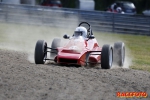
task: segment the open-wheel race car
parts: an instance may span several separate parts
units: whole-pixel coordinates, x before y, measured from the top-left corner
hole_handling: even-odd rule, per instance
[[[66,35],[63,36],[64,39],[68,39],[70,41],[63,46],[60,45],[61,41],[62,40],[58,38],[54,38],[52,42],[51,47],[48,47],[46,42],[43,40],[38,40],[35,47],[35,52],[34,57],[36,65],[37,64],[43,64],[47,61],[45,60],[52,60],[57,63],[61,65],[66,65],[85,66],[95,66],[99,64],[101,64],[101,68],[104,69],[110,69],[113,63],[113,62],[120,66],[123,66],[125,58],[125,46],[123,42],[116,42],[113,47],[110,45],[106,44],[101,47],[99,46],[97,41],[92,32],[92,30],[90,24],[86,22],[81,22],[75,30],[73,35],[72,36]],[[89,27],[87,28],[83,27],[83,24],[85,24]]]

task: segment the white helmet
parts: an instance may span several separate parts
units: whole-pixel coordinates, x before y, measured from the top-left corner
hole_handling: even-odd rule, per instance
[[[81,26],[79,28],[78,26],[75,30],[74,35],[75,37],[82,36],[86,38],[87,36],[87,29],[85,27]]]

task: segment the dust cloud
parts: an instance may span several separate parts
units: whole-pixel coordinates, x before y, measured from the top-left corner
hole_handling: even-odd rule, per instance
[[[51,24],[53,25],[49,26],[48,26],[43,23],[43,20],[41,22],[39,18],[37,21],[37,19],[33,20],[33,23],[37,22],[37,24],[43,24],[43,26],[41,25],[27,25],[27,23],[25,24],[15,24],[1,23],[0,25],[2,28],[0,33],[3,38],[4,38],[2,42],[0,44],[0,48],[14,50],[18,51],[22,51],[28,53],[28,60],[32,63],[34,63],[34,51],[37,40],[45,40],[50,48],[51,44],[51,43],[54,38],[62,38],[64,34],[72,35],[75,29],[78,25],[80,22],[78,17],[74,15],[67,16],[67,20],[69,21],[67,25],[64,25],[65,27],[67,26],[67,28],[58,28],[57,25],[61,22],[57,19],[58,15],[60,19],[61,15],[63,19],[64,15],[64,14],[57,13],[57,15],[55,15],[54,12],[52,17],[56,17],[56,19],[54,18]],[[92,32],[96,35],[95,36],[97,39],[100,46],[103,46],[103,44],[109,44],[113,46],[114,43],[118,41],[122,41],[123,42],[122,40],[116,37],[117,38],[113,38],[108,35],[107,37],[103,36],[101,37],[99,33],[96,33]],[[130,65],[132,61],[129,50],[126,47],[126,54],[124,68],[129,68]],[[27,19],[30,20],[30,16],[26,16],[25,20],[19,20],[25,22]],[[24,14],[28,15],[28,13],[24,11],[20,13]],[[44,16],[43,14],[43,19],[47,16],[46,15]],[[3,27],[8,27],[6,28]],[[16,17],[15,19],[17,19]],[[113,68],[115,68],[114,66]],[[64,40],[63,41],[64,43]]]
[[[33,26],[27,25],[29,26],[25,25],[11,24],[5,24],[5,23],[2,25],[0,26],[7,26],[7,29],[3,29],[2,36],[3,34],[4,39],[0,44],[0,48],[13,50],[18,51],[20,51],[28,53],[28,60],[32,63],[34,63],[34,51],[36,43],[39,40],[45,40],[47,42],[48,46],[52,46],[51,45],[52,40],[56,37],[61,38],[63,33],[62,31],[58,29],[57,31],[54,27],[52,28],[51,26],[51,28],[47,26],[48,27]]]
[[[47,15],[43,15],[42,17],[44,18],[40,19],[36,18],[31,20],[31,16],[27,11],[19,10],[17,11],[21,13],[21,14],[26,15],[25,18],[20,19],[19,17],[15,16],[9,16],[10,18],[14,20],[11,20],[12,23],[0,23],[1,29],[0,36],[1,36],[5,39],[1,39],[3,40],[0,44],[0,48],[13,50],[18,51],[20,51],[28,53],[28,60],[32,63],[34,63],[34,55],[35,45],[38,40],[45,40],[50,48],[53,39],[56,38],[62,38],[64,34],[72,35],[75,27],[77,27],[77,26],[79,22],[77,17],[72,15],[69,15],[65,18],[63,13],[53,13],[51,16],[53,20],[52,21],[51,26],[48,26],[47,20],[43,20],[46,19]],[[62,27],[58,28],[59,25],[61,21],[57,19],[61,17],[65,19],[70,20],[73,24],[67,24],[63,26],[67,27],[67,29]],[[19,23],[19,21],[25,24],[15,24],[12,22],[16,22],[16,19]],[[45,11],[43,10],[45,14],[48,13],[49,13],[49,11]],[[38,25],[32,25],[34,22],[34,24],[36,23]],[[35,16],[38,16],[38,12],[37,15]],[[62,44],[64,44],[63,42]]]
[[[101,47],[105,44],[108,44],[112,46],[113,47],[115,42],[124,42],[125,43],[125,41],[121,38],[116,36],[112,36],[114,35],[109,33],[103,33],[102,31],[102,34],[99,34],[99,32],[95,32],[95,34],[94,34],[97,39],[98,42],[100,47]],[[129,49],[126,44],[125,45],[125,57],[124,66],[121,67],[124,68],[129,68],[130,66],[131,64],[132,66],[132,58],[133,60],[132,54],[131,54]],[[113,63],[112,69],[113,67],[113,69],[116,68],[120,68],[120,66],[117,66],[117,65]]]

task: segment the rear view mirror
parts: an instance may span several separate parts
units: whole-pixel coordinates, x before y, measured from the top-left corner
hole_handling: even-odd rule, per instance
[[[69,39],[70,37],[70,36],[66,34],[62,37],[65,39]]]

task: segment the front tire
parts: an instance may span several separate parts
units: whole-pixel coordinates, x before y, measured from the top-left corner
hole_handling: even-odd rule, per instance
[[[122,42],[117,42],[115,43],[114,44],[114,64],[115,64],[122,67],[124,65],[125,55],[125,44]]]
[[[102,69],[110,69],[112,65],[113,59],[113,50],[111,46],[109,45],[105,45],[102,47],[101,60],[101,65]]]
[[[44,64],[46,60],[45,60],[47,57],[47,43],[43,40],[38,40],[35,47],[35,51],[34,55],[35,63],[38,64]]]

